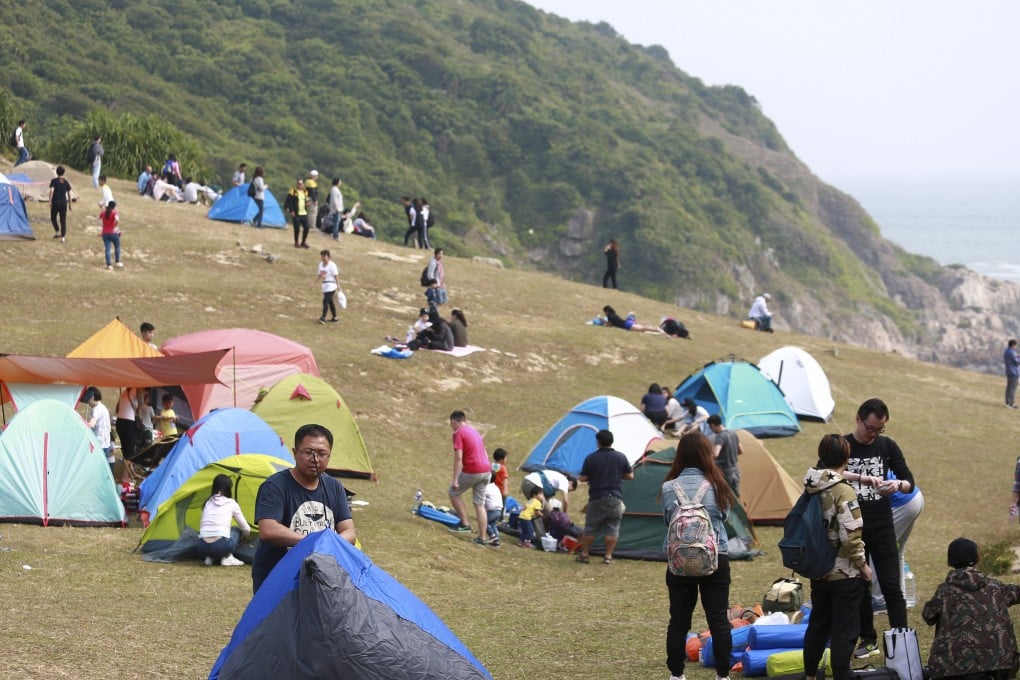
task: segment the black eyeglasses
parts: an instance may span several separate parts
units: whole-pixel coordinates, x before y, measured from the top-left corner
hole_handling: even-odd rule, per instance
[[[885,426],[874,427],[862,422],[862,426],[865,428],[866,432],[870,434],[879,435],[883,434],[886,430]]]
[[[326,451],[310,449],[301,449],[296,452],[306,457],[314,459],[325,459],[330,457],[331,453],[330,451]]]

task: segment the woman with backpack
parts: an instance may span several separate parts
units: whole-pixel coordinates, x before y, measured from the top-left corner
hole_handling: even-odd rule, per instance
[[[678,445],[675,458],[662,486],[660,496],[663,516],[669,530],[676,528],[675,515],[682,512],[691,519],[683,537],[698,533],[698,529],[707,530],[707,534],[696,542],[678,546],[678,541],[672,540],[668,531],[664,546],[669,562],[666,578],[670,607],[670,618],[666,634],[667,664],[672,680],[680,680],[684,677],[686,637],[691,627],[693,610],[700,594],[702,605],[713,639],[715,663],[717,680],[724,679],[729,675],[732,646],[731,629],[727,614],[729,606],[730,572],[727,551],[727,536],[724,521],[733,496],[713,458],[713,446],[709,439],[697,431],[683,436]],[[710,527],[696,526],[705,522],[703,513],[692,506],[704,507]],[[705,564],[714,558],[718,560],[714,570]],[[686,571],[705,575],[677,575]]]

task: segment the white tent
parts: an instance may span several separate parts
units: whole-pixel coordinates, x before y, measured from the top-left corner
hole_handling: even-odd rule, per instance
[[[763,374],[775,383],[783,392],[787,402],[798,416],[826,422],[830,420],[834,411],[835,403],[831,393],[830,385],[825,373],[815,358],[803,349],[791,345],[776,350],[761,359],[758,365]]]

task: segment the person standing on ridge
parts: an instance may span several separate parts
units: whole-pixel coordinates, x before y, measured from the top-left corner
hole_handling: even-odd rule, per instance
[[[63,243],[66,239],[67,221],[67,214],[71,209],[71,197],[72,187],[65,177],[65,167],[61,165],[56,168],[56,177],[51,180],[49,187],[49,197],[51,221],[55,233],[52,239],[60,239]]]
[[[87,159],[91,166],[93,188],[99,188],[99,179],[101,171],[102,162],[102,158],[104,151],[101,142],[101,136],[97,134],[94,138],[87,155]]]
[[[617,240],[613,238],[603,250],[607,260],[607,267],[603,277],[602,284],[602,288],[608,288],[608,283],[611,281],[613,289],[617,289],[617,283],[616,274],[620,267],[620,248]]]
[[[14,133],[15,143],[18,153],[18,158],[14,165],[17,166],[29,161],[31,157],[31,155],[25,143],[25,137],[26,121],[22,118],[18,123],[17,127]]]
[[[1017,339],[1010,339],[1003,356],[1005,367],[1006,380],[1005,399],[1005,404],[1008,408],[1017,409],[1015,401],[1018,379],[1020,376],[1020,356],[1017,351]]]

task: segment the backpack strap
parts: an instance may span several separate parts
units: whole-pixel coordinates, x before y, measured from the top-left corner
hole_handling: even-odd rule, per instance
[[[702,501],[707,492],[711,487],[710,483],[706,478],[702,483],[692,501],[695,504],[701,504]]]
[[[687,496],[685,490],[677,478],[672,481],[672,488],[677,498],[677,506],[687,505],[691,505],[691,499]]]

